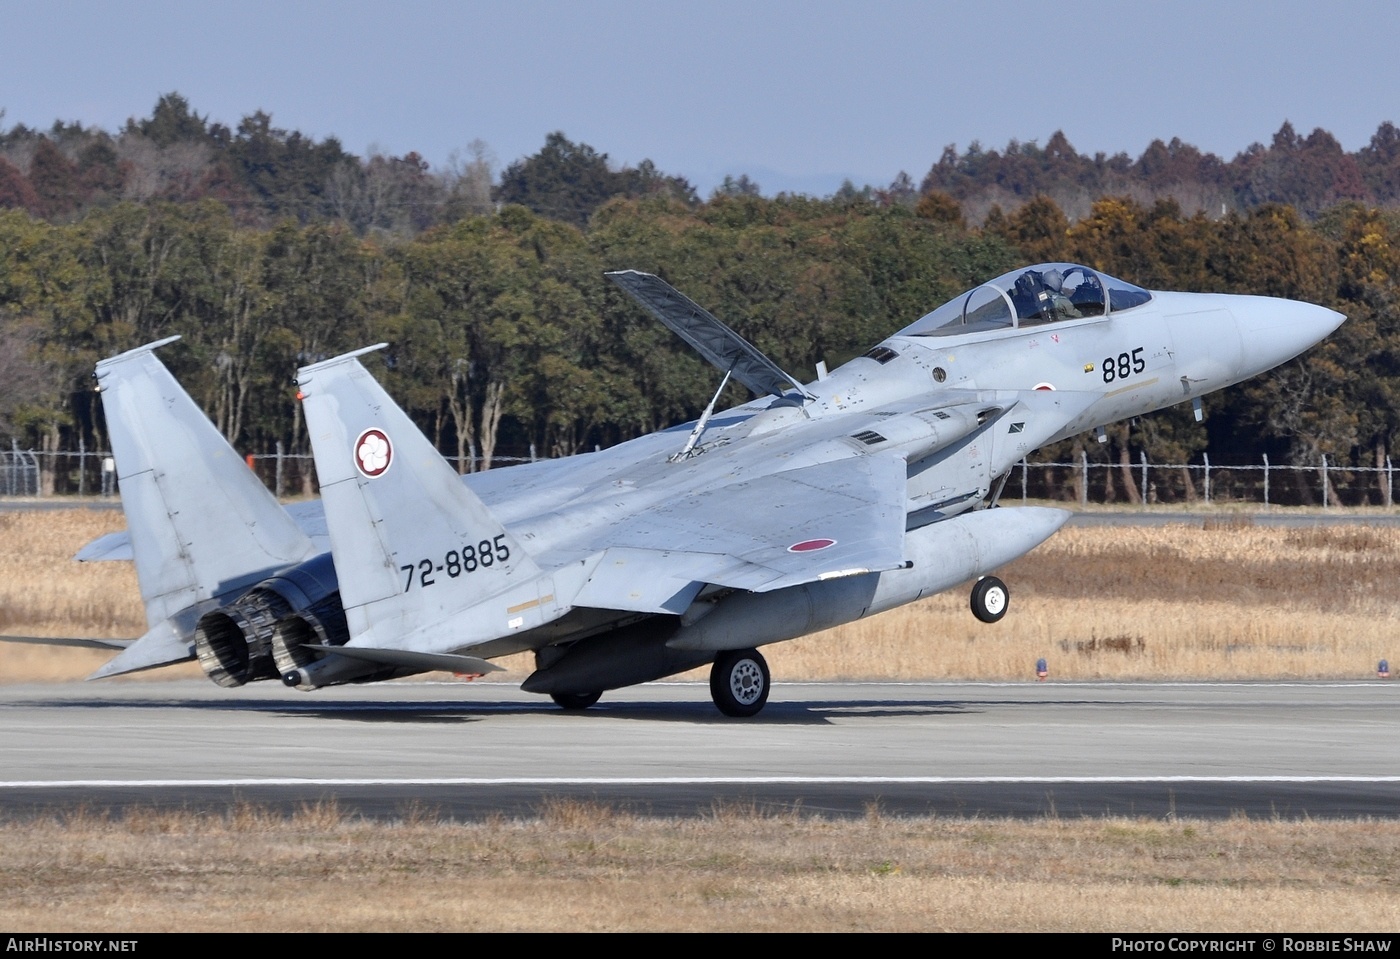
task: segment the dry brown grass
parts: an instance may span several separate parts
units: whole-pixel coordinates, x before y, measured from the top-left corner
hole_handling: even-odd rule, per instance
[[[123,517],[118,511],[58,509],[44,512],[0,512],[0,542],[5,543],[0,555],[0,627],[9,632],[39,632],[50,626],[101,637],[129,636],[145,628],[133,569],[129,562],[78,564],[71,559],[79,547],[101,535],[124,528]]]
[[[374,931],[445,930],[928,931],[1391,931],[1400,926],[1400,823],[1098,820],[982,821],[869,817],[855,822],[724,810],[704,819],[653,819],[577,803],[558,803],[531,819],[452,824],[419,813],[398,824],[374,824],[339,815],[333,806],[314,807],[288,821],[247,806],[217,817],[177,813],[134,814],[123,822],[77,817],[0,825],[0,927],[15,931]]]
[[[288,820],[248,805],[217,815],[138,811],[119,821],[81,815],[0,823],[0,927],[17,931],[314,930],[645,930],[1388,931],[1400,927],[1400,822],[1310,822],[1094,820],[984,821],[888,818],[874,811],[862,821],[831,821],[728,807],[696,821],[654,819],[563,800],[542,805],[537,819],[442,823],[428,810],[408,810],[400,824],[361,822],[322,804]],[[991,628],[973,621],[961,591],[768,650],[780,677],[1024,678],[1039,655],[1049,659],[1054,677],[1361,676],[1373,668],[1400,617],[1395,585],[1400,529],[1355,527],[1275,530],[1226,519],[1180,528],[1069,529],[1003,572],[1014,594],[1012,614]],[[145,627],[129,564],[72,564],[78,545],[121,523],[118,513],[0,514],[8,550],[0,562],[0,621],[8,633],[134,636]],[[0,645],[0,676],[9,681],[78,678],[106,659],[101,652]]]
[[[32,512],[0,512],[0,609],[0,632],[19,635],[129,638],[141,635],[146,627],[133,566],[125,562],[76,563],[71,557],[86,543],[106,533],[124,528],[123,515],[114,510],[57,509]],[[85,677],[113,655],[104,651],[0,643],[0,682],[64,681]],[[160,674],[169,676],[198,674],[198,667],[177,667]]]
[[[1053,679],[1244,678],[1336,678],[1372,676],[1378,659],[1400,656],[1400,528],[1343,526],[1285,529],[1218,520],[1190,526],[1069,528],[998,573],[1013,593],[1011,610],[1002,622],[988,627],[970,617],[965,591],[957,590],[876,617],[771,648],[770,663],[782,676],[999,679],[1032,677],[1037,658],[1048,660]]]
[[[1400,528],[1356,525],[1287,529],[1258,526],[1227,513],[1184,526],[1069,528],[999,573],[1013,592],[1012,610],[1001,623],[988,627],[972,619],[962,589],[874,617],[765,650],[775,673],[785,678],[1017,679],[1031,677],[1037,658],[1047,658],[1053,678],[1340,678],[1372,675],[1379,658],[1400,662],[1400,647],[1390,646],[1400,627]],[[0,630],[19,634],[136,636],[145,629],[133,572],[126,563],[76,564],[70,557],[85,542],[122,524],[116,512],[75,510],[44,513],[0,513],[0,532],[9,548],[0,560]],[[107,658],[105,653],[0,644],[0,676],[7,681],[62,680],[82,677]],[[513,678],[523,678],[531,666],[528,656],[503,660]],[[148,676],[191,675],[195,667],[181,667]]]

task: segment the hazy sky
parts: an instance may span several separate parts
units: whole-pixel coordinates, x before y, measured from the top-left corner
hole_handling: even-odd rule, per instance
[[[1303,134],[1323,126],[1350,151],[1365,145],[1381,121],[1400,121],[1400,5],[1391,0],[1242,0],[901,2],[824,3],[769,0],[510,2],[240,0],[236,3],[0,1],[0,125],[49,126],[56,118],[116,130],[130,117],[147,117],[160,94],[178,90],[202,116],[231,125],[258,108],[270,113],[276,126],[339,139],[351,153],[418,151],[436,167],[477,139],[487,142],[501,166],[538,150],[553,129],[629,165],[650,157],[662,171],[688,177],[705,196],[726,174],[748,173],[769,194],[782,190],[828,194],[846,177],[858,184],[886,185],[903,169],[918,181],[948,144],[1002,148],[1012,138],[1043,143],[1061,128],[1078,151],[1140,154],[1152,139],[1177,137],[1228,159],[1254,142],[1267,142],[1286,118]]]

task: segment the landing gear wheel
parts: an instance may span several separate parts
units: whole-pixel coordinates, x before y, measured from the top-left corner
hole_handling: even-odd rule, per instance
[[[757,714],[765,705],[770,691],[770,674],[765,659],[754,649],[722,651],[713,662],[710,678],[711,695],[716,706],[724,715],[732,717],[750,717]]]
[[[589,693],[556,693],[550,694],[554,702],[563,709],[571,711],[580,711],[588,708],[597,703],[601,697],[601,691]]]
[[[971,610],[977,619],[985,623],[995,623],[1005,616],[1009,602],[1009,592],[1005,584],[996,577],[990,576],[981,579],[974,585],[971,595]]]

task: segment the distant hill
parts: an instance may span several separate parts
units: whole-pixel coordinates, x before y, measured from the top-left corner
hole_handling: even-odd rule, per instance
[[[174,92],[161,96],[150,114],[112,132],[57,120],[47,131],[19,125],[0,132],[0,208],[17,208],[54,223],[73,222],[89,210],[122,202],[218,200],[243,225],[265,227],[288,218],[300,223],[341,220],[362,235],[373,231],[412,236],[431,226],[493,211],[499,204],[518,203],[545,217],[585,227],[593,213],[611,198],[662,195],[694,206],[702,201],[685,178],[661,172],[648,160],[634,168],[614,166],[606,154],[552,131],[539,152],[496,169],[488,145],[476,140],[465,159],[435,171],[416,153],[356,157],[331,136],[321,141],[274,126],[270,115],[258,110],[231,127],[198,114],[184,97]],[[967,222],[980,226],[995,208],[1008,213],[1037,196],[1049,196],[1073,223],[1088,214],[1095,199],[1108,195],[1127,197],[1144,205],[1170,198],[1187,214],[1221,215],[1274,203],[1290,205],[1309,219],[1347,200],[1378,207],[1400,206],[1400,129],[1386,121],[1363,149],[1348,154],[1325,129],[1301,137],[1286,121],[1268,145],[1252,144],[1228,161],[1176,139],[1154,141],[1137,159],[1125,153],[1080,155],[1058,130],[1044,144],[1012,141],[1003,150],[947,146],[918,184],[902,172],[888,186],[846,184],[833,198],[915,206],[921,197],[935,192],[956,199]],[[714,195],[754,195],[761,187],[742,174],[727,179]]]

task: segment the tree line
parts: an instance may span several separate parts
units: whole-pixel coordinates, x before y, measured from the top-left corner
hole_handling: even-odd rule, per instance
[[[1279,295],[1334,307],[1351,318],[1328,342],[1275,373],[1208,399],[1205,425],[1177,409],[1111,428],[1107,444],[1071,440],[1050,455],[1078,455],[1109,462],[1180,462],[1208,447],[1214,463],[1257,462],[1384,465],[1400,428],[1400,358],[1396,354],[1395,276],[1400,275],[1400,213],[1352,199],[1307,214],[1285,202],[1219,210],[1188,209],[1172,197],[1100,196],[1074,216],[1046,191],[974,218],[953,190],[928,186],[897,202],[875,190],[846,190],[830,197],[762,196],[748,179],[734,180],[702,202],[688,185],[651,168],[613,170],[605,156],[558,135],[539,154],[512,165],[488,198],[451,216],[424,215],[420,229],[365,229],[351,218],[316,215],[250,216],[242,201],[219,194],[216,176],[199,195],[91,202],[58,217],[15,206],[0,213],[0,429],[25,447],[48,450],[109,447],[90,374],[97,359],[177,332],[185,338],[162,356],[223,433],[243,452],[306,452],[308,444],[291,380],[297,366],[381,340],[392,345],[371,361],[391,392],[445,454],[467,469],[505,455],[562,455],[611,444],[696,416],[718,384],[715,372],[602,278],[607,269],[654,271],[702,303],[799,377],[846,361],[962,290],[1022,263],[1058,259],[1081,262],[1150,288]],[[233,146],[262,127],[219,130],[176,104],[133,126],[138,136],[174,144],[194,133]],[[581,205],[563,206],[543,187],[579,163],[610,174],[592,181]],[[1140,496],[1127,469],[1108,472],[1118,496]],[[294,148],[309,158],[326,145],[303,142]]]
[[[289,218],[301,223],[338,220],[359,233],[391,233],[402,237],[512,203],[585,229],[593,213],[611,199],[662,195],[697,207],[703,200],[685,178],[660,171],[647,159],[634,168],[615,166],[607,155],[554,131],[539,151],[497,170],[489,146],[478,139],[435,171],[419,154],[354,156],[334,136],[321,140],[277,127],[265,111],[255,111],[231,126],[200,115],[178,91],[160,96],[149,117],[133,118],[115,133],[58,120],[47,131],[20,124],[0,131],[0,208],[20,209],[51,222],[73,222],[94,209],[127,202],[219,200],[239,225],[267,228]],[[1400,129],[1390,122],[1381,123],[1367,145],[1350,153],[1322,128],[1304,136],[1285,121],[1267,145],[1254,143],[1227,160],[1174,138],[1154,141],[1136,159],[1126,153],[1081,155],[1058,130],[1044,143],[1013,140],[1002,150],[948,145],[919,182],[903,171],[886,186],[843,184],[832,199],[912,207],[932,191],[953,197],[969,221],[980,226],[988,215],[1015,209],[1037,196],[1047,196],[1076,221],[1102,196],[1123,196],[1148,206],[1160,199],[1173,199],[1184,212],[1221,215],[1269,204],[1290,205],[1311,219],[1345,201],[1386,208],[1400,204]],[[726,177],[713,195],[758,195],[762,186],[742,175]]]
[[[1255,142],[1228,161],[1178,140],[1154,140],[1136,160],[1125,153],[1080,155],[1059,130],[1045,144],[1012,142],[1003,150],[987,150],[975,142],[962,152],[950,145],[921,182],[920,191],[941,190],[955,197],[978,217],[995,207],[1012,208],[1038,195],[1049,195],[1074,219],[1086,214],[1094,200],[1105,195],[1127,196],[1149,205],[1159,199],[1174,199],[1183,210],[1220,214],[1271,204],[1287,204],[1311,218],[1345,201],[1377,206],[1394,206],[1400,202],[1400,131],[1390,121],[1381,124],[1365,147],[1348,153],[1330,133],[1319,128],[1304,137],[1285,121],[1267,146]],[[896,192],[912,190],[913,182],[895,183]]]

